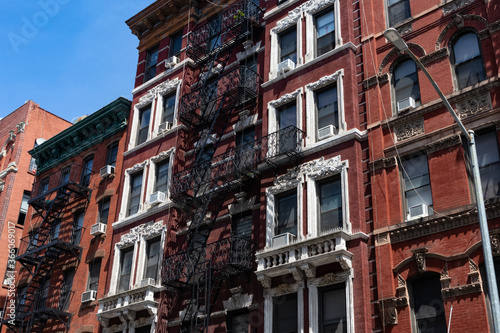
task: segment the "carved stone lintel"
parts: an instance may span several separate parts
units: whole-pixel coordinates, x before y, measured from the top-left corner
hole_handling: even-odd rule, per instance
[[[161,152],[157,155],[153,157],[151,157],[151,160],[155,163],[157,163],[166,159],[170,157],[172,153],[174,148],[172,148],[166,151]]]
[[[264,288],[270,288],[271,286],[271,278],[264,275],[258,275],[257,278],[257,280],[261,283]]]
[[[294,25],[300,18],[304,13],[313,14],[330,5],[334,3],[335,0],[310,0],[290,11],[289,11],[288,15],[276,23],[276,27],[272,29],[273,32],[278,33],[285,30],[290,27]]]
[[[227,300],[223,301],[223,305],[225,310],[230,311],[247,308],[252,305],[253,297],[253,295],[237,293],[238,294],[235,294]]]
[[[478,293],[482,292],[482,288],[480,283],[476,283],[474,284],[470,284],[444,289],[442,291],[443,298],[446,298],[457,297],[469,294]]]
[[[398,287],[396,288],[398,297],[406,297],[407,295],[406,286],[406,282],[404,278],[403,278],[399,273],[397,277],[398,279]]]
[[[255,204],[256,196],[253,196],[248,199],[246,197],[246,193],[244,192],[240,192],[235,195],[235,202],[234,202],[228,206],[229,212],[232,216],[233,215],[247,211],[251,210],[253,209]]]
[[[139,101],[136,106],[139,108],[141,108],[152,102],[156,96],[160,96],[164,94],[177,88],[177,87],[180,83],[180,79],[176,78],[172,80],[167,80],[157,85],[151,89],[143,96],[139,99]]]
[[[448,57],[449,53],[447,48],[442,48],[435,51],[420,58],[421,61],[424,66],[425,66],[432,63],[433,62],[444,57]]]
[[[448,271],[448,267],[446,262],[445,264],[442,271],[440,275],[441,288],[442,290],[445,289],[449,288],[451,283],[451,279],[449,276]]]
[[[396,137],[396,141],[399,142],[421,134],[425,133],[424,128],[424,122],[422,118],[419,119],[394,128],[394,132]]]
[[[419,273],[425,272],[426,270],[426,257],[425,255],[428,250],[427,248],[418,248],[420,249],[412,250],[414,257]]]
[[[397,160],[395,156],[391,156],[393,157],[386,158],[382,158],[377,160],[370,163],[370,169],[373,171],[375,171],[382,168],[388,168],[393,167],[397,165]]]
[[[132,245],[143,237],[147,239],[157,236],[161,234],[164,228],[162,221],[154,223],[151,222],[140,225],[131,229],[129,233],[122,235],[120,241],[115,244],[120,248],[126,247]]]
[[[390,297],[392,298],[387,298],[379,301],[379,306],[388,307],[401,307],[406,306],[408,305],[408,301],[407,297]]]
[[[305,274],[308,279],[310,279],[315,278],[316,274],[316,267],[310,264],[305,264],[300,266],[301,269]]]
[[[251,116],[249,110],[245,110],[239,113],[239,120],[233,127],[234,131],[239,132],[249,127],[254,126],[257,122],[258,118],[257,114],[252,115]]]
[[[474,1],[475,0],[454,0],[456,1],[449,2],[443,6],[443,15],[446,15],[452,12],[462,8],[468,5]]]
[[[136,164],[132,167],[125,170],[126,173],[131,174],[132,174],[144,169],[144,167],[148,164],[148,160],[146,160],[141,163],[138,163]]]
[[[475,115],[482,112],[490,110],[492,106],[490,95],[489,92],[485,94],[472,96],[472,97],[468,99],[458,103],[456,107],[459,118],[462,119]]]
[[[426,145],[427,154],[431,154],[438,151],[461,144],[461,139],[460,135],[456,134],[443,138],[431,143]]]
[[[332,83],[338,81],[339,78],[344,75],[343,69],[341,69],[336,72],[330,75],[324,76],[322,77],[317,81],[306,85],[306,89],[307,88],[311,90],[316,90]]]
[[[305,276],[303,272],[297,267],[293,267],[289,269],[289,271],[293,276],[296,282],[301,282],[305,280]]]
[[[289,284],[285,283],[278,285],[277,289],[277,293],[278,295],[287,294],[293,292],[293,288]]]
[[[296,99],[298,95],[301,91],[302,90],[298,89],[296,91],[286,94],[282,96],[278,99],[270,102],[269,103],[270,106],[277,107],[281,105],[285,104],[294,100],[296,100]]]

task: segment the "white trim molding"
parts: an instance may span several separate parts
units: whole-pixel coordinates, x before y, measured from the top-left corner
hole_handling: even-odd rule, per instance
[[[157,86],[153,88],[156,92],[158,102],[157,105],[157,111],[154,118],[155,119],[154,124],[153,132],[152,136],[155,137],[169,131],[170,130],[164,130],[160,131],[159,128],[163,114],[164,108],[164,98],[168,95],[175,93],[175,103],[172,128],[178,125],[177,117],[181,91],[182,81],[177,78],[165,81],[161,83]]]
[[[302,119],[302,104],[303,88],[299,88],[291,93],[288,93],[275,100],[268,102],[268,134],[275,133],[278,129],[278,118],[277,109],[282,106],[289,103],[295,101],[296,105],[296,116],[297,122],[296,127],[301,129]]]
[[[264,289],[264,333],[273,333],[273,319],[274,305],[273,298],[275,298],[289,294],[296,293],[297,295],[297,333],[304,333],[304,304],[303,300],[304,296],[304,289],[305,285],[304,281],[299,283],[291,284],[282,284],[275,288],[268,288]]]
[[[147,166],[150,160],[146,160],[137,164],[132,167],[125,170],[125,174],[122,194],[121,207],[119,215],[119,220],[122,220],[128,217],[127,212],[129,202],[130,192],[130,183],[132,174],[139,173],[142,169],[142,182],[140,202],[139,209],[135,215],[142,213],[144,209],[144,204],[143,206],[144,198],[144,193],[143,189],[146,181],[147,170]]]
[[[170,187],[173,167],[173,163],[175,150],[174,146],[168,150],[161,152],[157,155],[150,158],[150,164],[148,176],[147,180],[146,195],[146,200],[145,205],[146,211],[154,207],[150,203],[150,195],[153,193],[156,182],[156,172],[157,164],[167,159],[169,160],[168,172],[167,189],[167,193],[165,193],[165,201],[158,206],[166,205],[170,203]]]
[[[297,55],[297,63],[294,65],[297,67],[303,63],[302,56],[302,21],[301,19],[302,13],[299,8],[299,7],[290,12],[286,17],[282,19],[277,22],[275,27],[270,30],[271,39],[270,60],[270,67],[269,80],[276,78],[279,74],[277,70],[279,59],[280,48],[279,41],[279,34],[290,28],[291,28],[295,25],[297,41],[297,47],[296,51]]]

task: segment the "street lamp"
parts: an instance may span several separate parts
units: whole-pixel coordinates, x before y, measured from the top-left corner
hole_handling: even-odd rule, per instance
[[[474,188],[476,197],[480,231],[481,232],[482,244],[484,256],[485,268],[492,310],[494,333],[500,333],[500,303],[492,253],[486,214],[480,177],[474,134],[474,130],[467,130],[438,86],[427,70],[418,58],[409,49],[397,30],[392,27],[384,31],[384,35],[388,41],[394,45],[399,51],[407,53],[428,78],[444,104],[452,116],[466,138],[470,151],[471,158],[470,161],[473,177]]]

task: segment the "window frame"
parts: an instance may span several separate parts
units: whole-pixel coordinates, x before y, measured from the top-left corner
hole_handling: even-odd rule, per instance
[[[29,208],[29,203],[28,203],[31,198],[31,192],[29,191],[23,191],[23,196],[21,201],[17,222],[15,222],[19,225],[24,225]]]
[[[400,177],[402,192],[402,204],[404,216],[403,220],[408,221],[422,217],[429,216],[434,214],[433,209],[433,202],[432,185],[428,158],[429,158],[426,152],[422,151],[401,158],[401,163],[399,169],[400,173]],[[417,177],[410,178],[406,180],[407,175],[409,177],[407,168],[404,163],[412,163],[409,161],[417,159],[421,157],[425,157],[426,164],[428,173],[418,175],[418,177],[424,177],[427,175],[429,179],[428,184],[425,184],[422,186],[415,187],[412,180]],[[410,208],[416,206],[410,206],[408,202],[408,192],[416,191],[421,202],[421,204],[426,204],[428,208],[428,214],[423,214],[412,217],[410,215]],[[422,192],[421,188],[429,185],[431,199],[432,201],[430,204],[422,201]],[[409,181],[412,187],[407,189],[406,181]],[[418,169],[420,170],[422,167],[421,165]]]
[[[144,183],[144,176],[142,172],[139,171],[132,174],[131,175],[129,181],[129,186],[130,190],[128,194],[127,209],[126,215],[127,217],[135,215],[139,213],[142,201],[142,195]],[[133,192],[135,188],[133,185],[134,184],[134,180],[139,178],[140,176],[140,187],[138,191],[138,195],[133,195]],[[132,200],[137,198],[138,202],[137,209],[134,213],[131,213],[132,206]]]
[[[279,193],[275,197],[275,206],[274,210],[275,212],[274,235],[276,236],[281,235],[286,233],[290,233],[297,237],[299,233],[298,226],[298,218],[299,214],[298,209],[298,195],[296,190],[292,189],[291,190]],[[280,231],[280,213],[279,215],[280,207],[280,201],[283,200],[294,199],[295,205],[295,214],[294,219],[295,233],[289,231],[290,227],[286,228],[285,226],[284,230]]]
[[[119,267],[117,283],[116,287],[117,293],[124,292],[131,290],[133,281],[133,275],[135,268],[135,246],[130,246],[119,249],[120,253],[119,260]],[[129,274],[128,281],[126,288],[122,290],[121,287],[123,276],[123,270],[125,258],[125,254],[128,254],[129,252],[131,253],[130,264],[130,270]]]
[[[86,157],[83,161],[80,183],[83,186],[88,187],[90,184],[93,167],[94,158],[94,154]],[[90,161],[91,162],[90,169],[87,165]],[[87,179],[88,176],[88,181]]]
[[[486,172],[491,170],[500,169],[500,145],[498,136],[499,136],[498,132],[495,127],[491,128],[491,127],[477,132],[475,140],[480,174],[481,178],[482,188],[484,199],[487,200],[495,198],[500,196],[500,180],[497,185],[496,195],[489,196],[485,188],[485,183],[495,182],[495,179],[491,179],[487,176]],[[482,153],[484,148],[483,145],[488,149],[492,149],[494,155],[496,147],[497,160],[486,164],[482,164],[481,158],[483,157]],[[493,142],[489,141],[483,143],[482,141],[488,136],[493,136]],[[499,173],[492,172],[493,176],[494,175]]]
[[[156,284],[158,284],[160,276],[160,267],[161,269],[160,260],[161,260],[163,247],[162,246],[162,239],[161,235],[145,240],[145,245],[146,243],[145,249],[146,253],[145,254],[145,259],[143,267],[143,278],[141,279],[151,278],[147,276],[148,272],[148,266],[150,259],[150,253],[149,253],[151,246],[152,243],[154,243],[158,242],[159,249],[158,252],[158,261],[155,266],[156,266],[156,277],[152,279],[154,279]]]
[[[393,105],[393,114],[397,116],[399,112],[397,106],[398,102],[404,99],[404,98],[398,100],[398,90],[396,87],[397,82],[396,81],[396,71],[402,67],[404,63],[409,62],[413,62],[415,69],[415,74],[417,79],[416,83],[418,90],[418,99],[414,98],[415,102],[415,107],[421,106],[421,97],[422,99],[419,80],[419,69],[414,61],[410,58],[405,57],[398,60],[393,66],[391,70],[391,85]],[[408,78],[408,76],[402,76],[399,80],[402,78]],[[412,93],[409,97],[413,98]],[[415,80],[414,83],[415,85]]]
[[[170,35],[169,46],[169,51],[168,56],[170,57],[175,56],[180,57],[182,50],[183,32],[182,30]],[[174,52],[173,48],[176,38],[179,38],[180,36],[180,46],[178,51]]]
[[[429,285],[428,280],[433,279],[437,280],[435,282],[436,286],[434,286],[439,288],[439,292],[434,295],[432,303],[435,304],[439,296],[441,303],[443,316],[441,318],[443,322],[445,330],[446,332],[447,324],[444,303],[444,301],[442,297],[440,277],[438,273],[432,272],[427,272],[414,276],[408,281],[408,289],[409,301],[411,316],[411,322],[412,332],[417,333],[419,332],[417,315],[415,312],[416,303],[415,305],[415,295],[417,294],[415,290],[415,283],[421,280],[426,281],[426,290],[429,290]],[[431,317],[434,318],[434,322],[437,317]]]
[[[150,129],[152,122],[151,116],[153,115],[153,105],[154,104],[150,103],[138,109],[138,120],[136,129],[135,146],[139,146],[142,144],[146,143],[150,138]],[[143,116],[145,111],[149,110],[149,115],[148,122],[147,126],[143,126]],[[145,136],[144,141],[142,141],[141,136],[141,130],[146,131],[146,135]]]
[[[283,53],[283,48],[282,41],[285,35],[288,35],[292,33],[295,35],[295,40],[297,41],[299,36],[298,36],[296,27],[292,27],[283,31],[278,34],[278,63],[280,63],[289,59],[297,65],[299,57],[298,50],[298,43],[296,43],[294,51],[295,52],[287,53],[284,58]],[[295,53],[295,57],[291,56]],[[292,59],[295,58],[295,61]]]
[[[149,164],[149,160],[146,160],[141,163],[136,164],[132,167],[125,170],[125,177],[123,183],[123,188],[120,209],[119,220],[129,219],[127,218],[132,217],[128,215],[128,209],[131,191],[131,178],[134,174],[142,172],[143,182],[142,180],[140,203],[139,210],[134,216],[143,213],[144,209],[144,186],[145,180],[147,176],[147,165]],[[148,179],[148,184],[152,183]]]
[[[299,331],[298,324],[299,320],[298,305],[299,301],[299,297],[298,293],[294,292],[296,293],[291,293],[283,295],[273,297],[273,309],[272,313],[273,319],[272,332],[275,333],[280,333],[285,332],[277,326],[281,324],[282,324],[283,321],[278,321],[277,314],[277,305],[282,305],[285,303],[283,302],[280,304],[281,300],[279,300],[279,298],[287,300],[294,300],[290,298],[294,295],[295,296],[296,308],[297,312],[295,313],[297,328],[295,332],[296,333],[300,332]]]
[[[98,204],[98,217],[97,222],[100,223],[107,224],[109,219],[109,212],[111,205],[111,197],[106,197],[99,201]],[[103,211],[105,212],[106,210],[104,206],[106,202],[108,206],[107,208],[107,212],[105,215],[106,218],[104,222],[102,220],[103,215]]]
[[[177,121],[180,96],[181,80],[176,80],[172,81],[164,81],[168,83],[165,88],[160,91],[157,91],[155,95],[151,102],[154,107],[155,105],[154,120],[154,124],[152,136],[154,138],[169,132],[173,130],[174,127],[178,125],[178,119]],[[163,116],[164,110],[165,98],[175,95],[175,101],[173,113],[172,125],[172,129],[167,131],[160,131],[159,127],[162,123]],[[159,101],[155,104],[154,102],[155,100]],[[136,107],[135,109],[137,110],[141,109]],[[141,108],[146,105],[146,104],[142,105]]]
[[[145,83],[149,81],[155,77],[156,75],[157,68],[159,57],[159,45],[155,45],[146,51],[145,67],[144,72],[144,79],[143,83]],[[152,62],[151,58],[155,53],[156,55],[156,61]],[[154,68],[154,75],[152,75],[152,71]]]
[[[449,49],[450,51],[450,63],[452,67],[453,80],[455,87],[455,92],[463,89],[474,85],[485,80],[488,76],[486,71],[481,41],[478,35],[477,31],[471,29],[467,29],[457,33],[450,41]],[[455,47],[458,41],[463,38],[467,35],[471,35],[475,35],[479,52],[479,54],[472,58],[462,61],[457,65],[462,65],[465,63],[470,63],[475,60],[480,60],[481,64],[482,73],[483,77],[477,82],[463,86],[460,85],[458,71],[456,60],[456,52]]]
[[[278,73],[277,68],[281,58],[280,41],[279,35],[289,29],[295,29],[297,38],[297,49],[296,47],[297,60],[295,64],[295,68],[299,67],[303,63],[302,52],[302,40],[301,36],[302,26],[302,21],[298,15],[295,17],[286,17],[276,23],[276,27],[272,28],[270,32],[271,34],[271,44],[270,65],[269,80],[272,80],[278,77]]]
[[[411,19],[412,18],[410,1],[408,0],[399,0],[394,4],[389,4],[390,0],[386,0],[385,2],[385,6],[387,17],[387,23],[386,21],[387,27],[394,27],[399,25]],[[394,22],[393,23],[393,19],[391,19],[390,11],[391,7],[395,7],[396,6],[403,1],[406,5],[407,17],[401,20]]]
[[[100,272],[102,264],[102,262],[101,257],[90,262],[89,263],[89,270],[87,282],[86,291],[95,290],[97,293],[99,285]],[[97,282],[92,283],[92,277],[97,279]],[[92,289],[92,285],[96,284],[95,289]],[[97,276],[95,277],[96,276],[93,277],[92,274],[97,274]],[[97,265],[98,267],[97,272],[96,269]]]
[[[114,167],[116,167],[116,163],[118,154],[119,145],[119,141],[116,141],[107,146],[106,161],[106,165],[110,165]]]

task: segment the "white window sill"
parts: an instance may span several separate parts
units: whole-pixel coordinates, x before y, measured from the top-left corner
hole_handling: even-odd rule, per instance
[[[361,131],[356,128],[354,128],[347,131],[342,131],[338,134],[326,139],[310,144],[306,144],[306,146],[302,151],[303,154],[308,155],[325,149],[354,139],[363,140],[367,139],[367,131]]]

